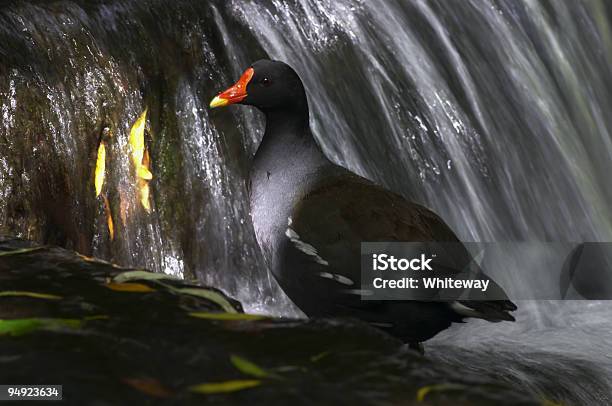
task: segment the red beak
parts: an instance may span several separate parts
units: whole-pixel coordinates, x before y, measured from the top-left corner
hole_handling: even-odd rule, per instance
[[[254,68],[248,68],[242,75],[238,81],[232,86],[226,90],[219,94],[211,101],[210,106],[212,108],[220,107],[232,104],[238,103],[247,97],[246,87],[254,74]]]

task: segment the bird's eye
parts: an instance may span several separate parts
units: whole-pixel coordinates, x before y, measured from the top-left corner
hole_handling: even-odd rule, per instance
[[[270,86],[272,83],[269,78],[265,77],[261,80],[261,84],[266,87]]]

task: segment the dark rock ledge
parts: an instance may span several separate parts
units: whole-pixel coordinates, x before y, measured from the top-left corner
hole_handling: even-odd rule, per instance
[[[217,290],[193,285],[146,271],[122,268],[59,248],[40,246],[22,240],[2,238],[0,242],[0,384],[63,384],[64,403],[83,405],[154,404],[184,405],[215,402],[221,404],[335,404],[468,405],[538,405],[543,403],[498,383],[444,368],[409,350],[393,339],[359,322],[342,320],[284,320],[244,314],[240,304]]]

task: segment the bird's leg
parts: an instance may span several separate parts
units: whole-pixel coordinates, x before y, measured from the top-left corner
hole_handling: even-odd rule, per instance
[[[422,355],[426,354],[425,353],[424,346],[422,343],[418,342],[413,342],[409,343],[409,348],[416,351]]]

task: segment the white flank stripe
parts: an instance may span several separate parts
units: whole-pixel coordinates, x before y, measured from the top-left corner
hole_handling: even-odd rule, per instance
[[[313,257],[316,262],[322,265],[327,266],[330,264],[327,261],[318,255],[316,248],[309,244],[300,240],[300,236],[292,228],[288,227],[286,230],[285,234],[294,244],[296,248],[308,255]],[[291,218],[288,219],[291,220]]]
[[[339,283],[350,286],[355,284],[354,283],[351,279],[339,274],[334,274],[326,272],[322,272],[318,275],[324,278],[334,280]]]
[[[459,314],[463,316],[468,317],[482,318],[482,314],[473,309],[470,308],[456,301],[450,304],[452,310]]]

